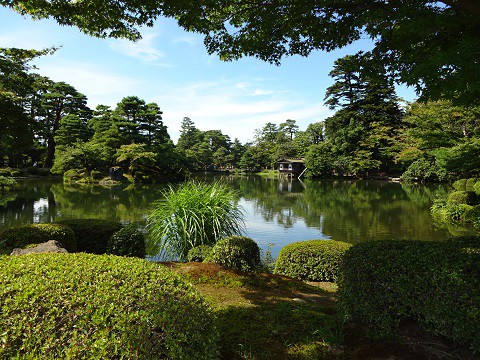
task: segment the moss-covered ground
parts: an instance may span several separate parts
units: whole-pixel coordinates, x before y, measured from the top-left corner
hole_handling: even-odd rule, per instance
[[[471,358],[466,352],[425,333],[413,324],[405,324],[403,330],[404,336],[396,343],[366,339],[363,327],[345,323],[337,308],[335,297],[336,285],[331,283],[308,283],[277,275],[245,273],[229,270],[213,264],[193,263],[168,263],[166,264],[193,284],[210,302],[216,314],[217,327],[220,333],[222,359],[387,359],[391,360],[424,359],[460,359]]]

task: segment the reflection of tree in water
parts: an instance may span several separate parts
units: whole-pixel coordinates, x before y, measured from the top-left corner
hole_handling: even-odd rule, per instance
[[[248,201],[252,201],[264,220],[270,222],[277,222],[287,228],[294,226],[299,217],[297,209],[302,204],[303,190],[302,183],[285,180],[267,179],[259,177],[255,177],[247,181],[239,179],[235,182],[241,192],[242,196]]]
[[[51,181],[19,181],[15,191],[0,194],[0,228],[5,228],[22,224],[27,224],[35,222],[51,222],[55,216],[56,212],[54,199],[49,189],[52,183]]]
[[[266,221],[275,221],[287,227],[293,226],[298,219],[304,219],[307,226],[320,229],[322,233],[335,239],[354,243],[366,240],[390,238],[405,238],[431,240],[447,237],[446,231],[435,229],[430,212],[430,207],[437,193],[443,193],[443,187],[409,186],[397,183],[373,181],[334,181],[334,180],[295,182],[290,184],[277,181],[258,178],[255,182],[238,180],[237,184],[245,198],[254,202],[258,210]]]
[[[144,222],[144,217],[148,212],[153,202],[159,199],[159,192],[161,187],[151,186],[130,186],[126,187],[123,185],[107,187],[95,185],[72,185],[56,184],[51,189],[60,210],[61,217],[76,218],[93,218],[119,220],[123,222]]]

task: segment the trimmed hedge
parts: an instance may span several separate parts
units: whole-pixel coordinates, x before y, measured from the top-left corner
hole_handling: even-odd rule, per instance
[[[75,234],[77,245],[77,251],[96,254],[105,254],[107,251],[108,244],[111,237],[115,232],[119,231],[122,227],[120,223],[114,221],[97,219],[70,219],[66,220],[61,220],[56,223],[65,225],[71,228]]]
[[[209,245],[200,245],[195,247],[190,250],[189,251],[187,255],[187,260],[190,262],[202,262],[210,256],[213,250],[213,247]]]
[[[141,258],[145,258],[146,254],[146,244],[144,235],[132,224],[121,229],[113,234],[109,240],[107,249],[107,253],[120,256],[136,257]]]
[[[99,256],[87,254],[38,254],[19,257],[9,256],[0,257],[0,305],[2,309],[0,320],[1,335],[0,358],[28,358],[51,359],[64,358],[87,359],[211,359],[218,358],[218,338],[211,309],[193,287],[182,280],[165,267],[139,259],[103,255]]]
[[[309,241],[302,241],[289,244],[282,248],[276,261],[274,272],[276,274],[283,275],[303,280],[318,281],[337,281],[338,269],[344,254],[351,245],[347,243],[333,240],[311,240]]]
[[[232,236],[219,240],[214,246],[211,255],[204,261],[216,263],[231,269],[245,271],[251,271],[259,267],[261,263],[260,254],[260,250],[256,242],[248,237],[240,236]]]
[[[449,205],[453,205],[464,204],[473,205],[477,204],[477,196],[475,192],[469,191],[453,191],[448,197],[447,204]]]
[[[342,307],[351,318],[359,320],[368,325],[371,333],[380,338],[395,336],[398,324],[405,319],[413,319],[427,330],[458,342],[470,345],[472,349],[480,352],[480,237],[438,242],[393,240],[375,241],[357,244],[346,252],[340,271],[338,297]]]
[[[454,189],[458,191],[466,191],[466,187],[467,179],[458,179],[460,180],[456,180],[453,184]]]
[[[0,233],[0,253],[6,254],[10,254],[14,248],[23,248],[28,245],[33,244],[38,244],[46,242],[50,240],[58,240],[66,250],[70,252],[75,252],[77,248],[75,235],[71,228],[62,224],[30,224],[27,225],[12,227],[6,229]]]

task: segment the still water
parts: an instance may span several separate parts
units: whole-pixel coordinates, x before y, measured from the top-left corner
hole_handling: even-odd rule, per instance
[[[426,186],[375,181],[337,181],[333,180],[313,181],[292,181],[254,177],[222,177],[217,179],[228,183],[240,193],[238,201],[245,213],[246,225],[246,235],[256,240],[260,247],[266,250],[271,243],[272,256],[277,256],[280,249],[290,242],[312,239],[333,239],[354,243],[371,240],[393,238],[402,238],[428,240],[440,240],[451,236],[448,230],[435,223],[430,213],[430,207],[437,196],[444,196],[448,191],[448,185]],[[135,221],[144,226],[146,216],[152,208],[152,204],[160,198],[165,185],[110,186],[68,185],[56,180],[21,180],[18,191],[0,194],[0,232],[4,227],[33,223],[53,222],[62,218],[98,218],[119,220],[126,223]],[[205,177],[203,181],[212,181],[214,177]]]

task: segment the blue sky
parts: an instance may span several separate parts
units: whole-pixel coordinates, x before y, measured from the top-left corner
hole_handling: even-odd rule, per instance
[[[329,53],[315,52],[307,58],[297,57],[286,58],[279,67],[251,58],[247,58],[232,62],[221,62],[215,55],[209,56],[203,45],[203,37],[180,29],[174,20],[160,19],[153,28],[142,29],[143,39],[136,43],[125,40],[92,38],[79,32],[76,28],[63,27],[50,20],[34,21],[0,6],[0,47],[11,47],[39,49],[52,46],[62,46],[54,55],[46,56],[36,61],[39,73],[56,81],[65,81],[87,96],[90,108],[102,103],[114,107],[124,96],[135,95],[149,102],[157,102],[164,113],[163,119],[174,142],[178,139],[181,121],[186,116],[191,118],[200,130],[220,129],[224,133],[243,142],[253,139],[255,129],[261,129],[267,121],[279,124],[287,119],[295,119],[301,130],[305,130],[308,124],[320,121],[332,114],[323,104],[325,89],[333,83],[328,75],[336,58],[371,48],[370,40],[364,39],[346,48]],[[399,87],[397,94],[410,102],[415,96],[413,90]]]

